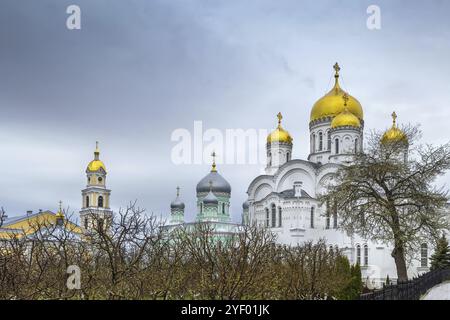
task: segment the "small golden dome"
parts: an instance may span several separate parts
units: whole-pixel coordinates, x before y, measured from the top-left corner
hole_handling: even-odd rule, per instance
[[[394,111],[392,114],[393,123],[391,128],[384,133],[381,139],[381,143],[384,144],[395,142],[401,142],[408,143],[408,139],[406,134],[400,129],[398,128],[396,123],[397,115]]]
[[[99,161],[99,156],[100,152],[98,146],[98,142],[96,142],[96,149],[94,152],[94,160],[91,161],[88,165],[87,170],[90,171],[98,171],[101,167],[106,173],[106,167],[102,161],[100,159]]]
[[[282,113],[278,113],[277,118],[278,116],[278,125],[276,129],[268,135],[267,139],[267,143],[279,142],[292,144],[293,139],[292,138],[288,131],[284,130],[281,126]]]
[[[347,103],[349,99],[348,95],[344,94],[342,98],[343,98],[344,102],[344,110],[335,117],[334,118],[331,123],[331,128],[346,127],[351,127],[360,128],[361,126],[360,120],[359,120],[357,116],[356,116],[348,110]]]
[[[62,201],[59,201],[59,209],[55,216],[57,217],[55,218],[64,218],[64,214],[62,208]]]
[[[310,121],[314,121],[323,118],[328,117],[332,117],[336,116],[344,110],[344,106],[342,102],[342,97],[345,92],[340,86],[338,81],[340,68],[337,62],[334,66],[335,72],[335,84],[333,88],[324,96],[317,101],[312,108],[310,117]],[[350,112],[357,116],[359,120],[363,120],[363,110],[361,105],[359,101],[355,98],[348,94],[349,99],[348,102],[348,108]]]

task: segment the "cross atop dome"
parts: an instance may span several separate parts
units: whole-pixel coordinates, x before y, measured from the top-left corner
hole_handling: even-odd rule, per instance
[[[395,111],[391,114],[393,121],[393,126],[396,126],[396,123],[397,115]]]
[[[336,62],[333,67],[335,71],[335,78],[338,78],[339,76],[339,72],[341,69],[338,63]]]
[[[281,121],[283,118],[282,114],[281,113],[280,111],[277,115],[278,121],[278,126],[281,126]]]
[[[217,172],[216,165],[216,154],[214,150],[211,155],[213,158],[213,160],[211,172]]]
[[[344,93],[343,97],[342,97],[344,101],[344,105],[346,108],[347,110],[347,105],[349,98],[347,94],[348,93]]]

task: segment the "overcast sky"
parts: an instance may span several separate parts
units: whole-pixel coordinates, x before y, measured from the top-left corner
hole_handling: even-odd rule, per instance
[[[366,130],[388,128],[391,113],[395,108],[400,123],[421,124],[424,142],[439,144],[450,140],[450,34],[450,1],[383,1],[217,0],[38,0],[0,0],[0,205],[5,207],[10,216],[24,214],[27,210],[56,209],[59,199],[77,213],[81,203],[80,191],[85,185],[85,167],[92,158],[96,140],[100,140],[101,156],[108,169],[108,187],[112,189],[111,202],[114,210],[135,199],[150,212],[167,216],[177,185],[181,187],[188,221],[195,217],[195,185],[210,169],[209,165],[174,165],[171,159],[171,133],[179,127],[193,131],[194,121],[202,120],[204,129],[272,129],[276,124],[275,116],[279,110],[284,114],[284,126],[294,137],[294,158],[306,158],[309,148],[309,114],[313,103],[331,88],[333,72],[332,65],[337,61],[341,64],[342,86],[363,104]],[[231,183],[233,220],[238,221],[248,185],[261,171],[261,165],[219,165],[219,172]],[[373,3],[381,8],[381,30],[370,30],[366,27],[367,7]],[[71,3],[81,7],[81,30],[68,30],[66,9]],[[450,184],[450,176],[446,175],[438,182]]]

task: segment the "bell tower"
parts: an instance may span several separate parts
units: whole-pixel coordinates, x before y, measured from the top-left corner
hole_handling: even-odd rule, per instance
[[[110,208],[110,196],[111,190],[106,188],[106,177],[107,173],[105,165],[99,158],[100,154],[98,143],[96,141],[96,148],[94,152],[94,158],[88,165],[86,170],[87,180],[86,188],[82,190],[82,208],[80,211],[81,224],[86,232],[106,230],[112,219],[112,212]]]

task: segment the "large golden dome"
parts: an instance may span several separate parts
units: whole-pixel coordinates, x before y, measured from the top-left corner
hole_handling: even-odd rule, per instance
[[[395,112],[393,112],[392,115],[393,123],[391,128],[384,133],[381,139],[381,143],[383,144],[392,143],[403,142],[407,144],[408,140],[407,136],[402,130],[397,127],[396,120],[397,116]]]
[[[284,130],[281,125],[281,121],[282,117],[281,113],[278,113],[277,118],[278,116],[278,125],[276,129],[268,135],[267,139],[267,143],[278,142],[287,143],[291,144],[293,140],[291,136],[288,131]]]
[[[361,126],[360,120],[359,120],[357,116],[356,116],[348,110],[348,106],[347,105],[349,98],[347,94],[344,94],[343,98],[344,102],[344,110],[335,117],[334,118],[331,123],[331,128],[345,127],[349,127],[360,128]]]
[[[340,68],[337,62],[334,66],[335,72],[335,84],[333,88],[324,96],[317,101],[312,108],[310,117],[310,121],[313,121],[328,117],[333,117],[344,111],[344,105],[341,97],[345,94],[345,91],[340,87],[338,79],[339,79],[339,72]],[[356,116],[359,120],[363,120],[363,110],[361,105],[358,100],[347,93],[348,97],[348,108],[350,112]]]
[[[106,172],[106,167],[102,161],[100,159],[99,161],[99,156],[100,152],[98,146],[98,142],[96,142],[96,149],[94,152],[94,160],[93,160],[88,164],[87,169],[89,171],[93,172],[102,169]]]

